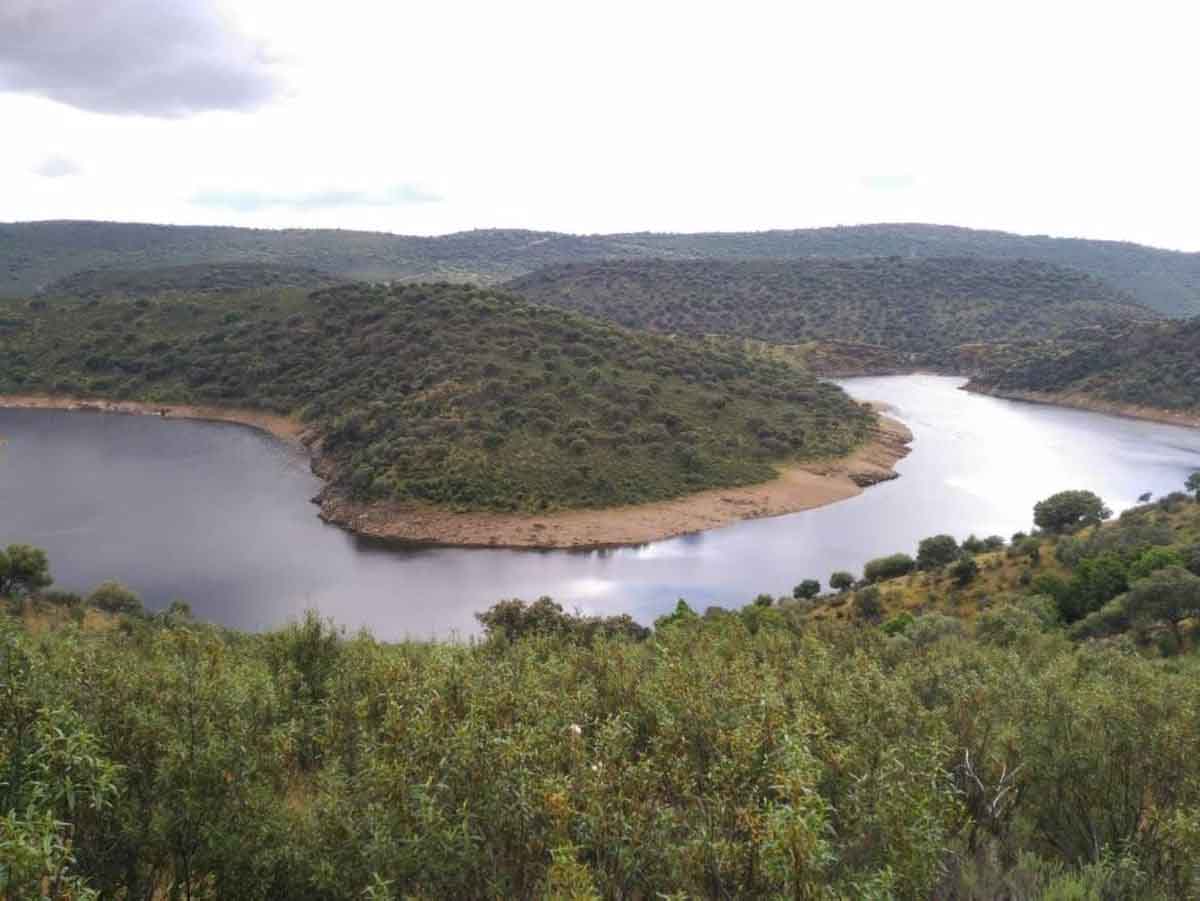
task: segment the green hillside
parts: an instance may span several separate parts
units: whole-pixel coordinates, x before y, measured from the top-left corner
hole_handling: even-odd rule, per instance
[[[263,288],[317,288],[333,286],[343,280],[320,270],[305,267],[265,263],[197,263],[188,265],[170,266],[147,269],[113,269],[85,270],[51,283],[41,292],[47,296],[94,298],[115,295],[130,297],[149,297],[170,292],[197,294],[226,293]]]
[[[893,257],[856,260],[813,259],[802,261],[611,261],[550,267],[512,281],[506,286],[530,300],[610,319],[627,326],[669,333],[731,335],[785,344],[813,340],[857,342],[885,347],[926,363],[951,360],[953,347],[981,342],[998,344],[1068,336],[1093,328],[1107,331],[1158,316],[1103,282],[1073,270],[1034,261],[1001,261],[965,258],[914,260]]]
[[[428,503],[456,509],[533,511],[614,505],[675,497],[705,488],[749,484],[772,478],[776,462],[844,454],[864,441],[875,417],[837,389],[791,367],[726,349],[630,331],[492,291],[463,285],[429,284],[391,288],[348,285],[313,293],[280,290],[200,297],[45,299],[0,303],[0,393],[44,392],[168,403],[212,403],[298,415],[310,426],[337,496]]]
[[[1100,338],[1083,347],[1061,353],[1033,357],[1016,365],[989,369],[972,382],[972,387],[1001,392],[1029,392],[1070,394],[1112,403],[1200,413],[1200,317],[1185,322],[1158,323],[1129,329],[1118,335]]]
[[[498,229],[463,232],[435,238],[336,230],[272,230],[73,221],[0,224],[0,296],[25,296],[84,269],[136,269],[202,263],[253,262],[316,268],[341,277],[377,280],[456,280],[495,283],[553,264],[617,258],[651,258],[731,260],[881,257],[1027,259],[1071,267],[1103,279],[1145,305],[1171,316],[1200,315],[1200,254],[1169,251],[1129,243],[1026,236],[945,226],[892,224],[745,233],[580,235]]]
[[[798,602],[762,596],[742,608],[693,612],[683,600],[649,630],[626,617],[569,615],[550,599],[503,601],[478,616],[486,632],[478,641],[382,643],[365,632],[350,636],[314,615],[264,634],[239,633],[196,622],[182,603],[152,614],[122,586],[107,582],[86,598],[48,590],[53,564],[27,545],[0,549],[0,885],[10,898],[467,899],[737,898],[750,899],[1036,901],[1172,901],[1200,896],[1200,670],[1195,613],[1200,609],[1200,504],[1179,494],[1128,512],[1113,524],[1068,534],[956,543],[944,535],[922,544],[917,572]]]

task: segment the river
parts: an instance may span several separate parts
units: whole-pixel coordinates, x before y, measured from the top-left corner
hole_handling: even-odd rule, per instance
[[[351,629],[366,627],[383,639],[465,636],[477,631],[473,614],[501,598],[552,596],[570,609],[605,614],[627,612],[646,624],[684,597],[695,607],[743,605],[759,593],[785,594],[803,578],[826,579],[836,569],[859,572],[867,559],[895,551],[913,552],[919,539],[938,532],[1008,535],[1030,527],[1034,502],[1060,489],[1085,488],[1097,492],[1118,512],[1143,494],[1180,490],[1188,473],[1200,468],[1200,431],[998,399],[958,391],[964,380],[928,374],[844,380],[845,389],[860,399],[886,402],[914,433],[913,452],[897,466],[902,477],[830,507],[736,525],[636,548],[583,552],[435,548],[399,549],[373,545],[319,521],[310,499],[320,487],[302,454],[253,429],[235,425],[99,413],[0,409],[0,544],[27,542],[47,549],[58,588],[83,591],[110,577],[132,586],[154,610],[177,598],[188,601],[197,617],[244,629],[270,628],[313,608]]]

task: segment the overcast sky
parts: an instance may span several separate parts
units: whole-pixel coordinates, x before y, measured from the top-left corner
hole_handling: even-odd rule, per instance
[[[1059,235],[1122,239],[1200,252],[1200,54],[1195,47],[1200,15],[1194,2],[1018,0],[706,2],[375,0],[0,0],[0,221],[71,218],[283,227],[342,227],[429,234],[479,227],[521,227],[585,232],[791,228],[882,221],[923,221]]]

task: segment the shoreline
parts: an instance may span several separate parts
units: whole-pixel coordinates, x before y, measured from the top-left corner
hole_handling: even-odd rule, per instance
[[[0,408],[15,409],[33,409],[157,416],[161,418],[170,418],[233,423],[255,428],[268,433],[286,443],[298,448],[304,448],[305,427],[294,418],[251,409],[219,406],[90,399],[67,396],[33,395],[0,395]]]
[[[1152,407],[1106,401],[1087,394],[1025,391],[1001,391],[969,381],[960,389],[968,392],[1013,401],[1060,407],[1143,421],[1200,429],[1200,414],[1178,412]]]
[[[316,499],[321,520],[364,538],[412,546],[440,546],[538,550],[594,550],[636,546],[731,525],[741,521],[783,515],[824,506],[859,495],[866,487],[900,477],[893,467],[910,452],[912,432],[900,421],[881,415],[869,442],[846,457],[787,465],[774,480],[747,486],[707,490],[672,500],[594,510],[570,510],[540,515],[453,511],[396,502],[363,504],[332,496],[325,487]],[[309,455],[313,471],[321,477],[321,459],[303,425],[294,418],[241,408],[91,399],[42,395],[0,395],[0,407],[112,413],[234,423],[262,430]]]

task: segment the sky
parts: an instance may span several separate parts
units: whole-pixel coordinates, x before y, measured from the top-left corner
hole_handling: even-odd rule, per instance
[[[375,0],[0,0],[0,222],[65,218],[268,227],[333,227],[428,235],[490,226],[580,232],[750,230],[883,222],[931,222],[1041,234],[1114,239],[1200,252],[1200,116],[1196,116],[1200,55],[1195,52],[1200,6],[1192,2],[1039,0],[709,2]]]

